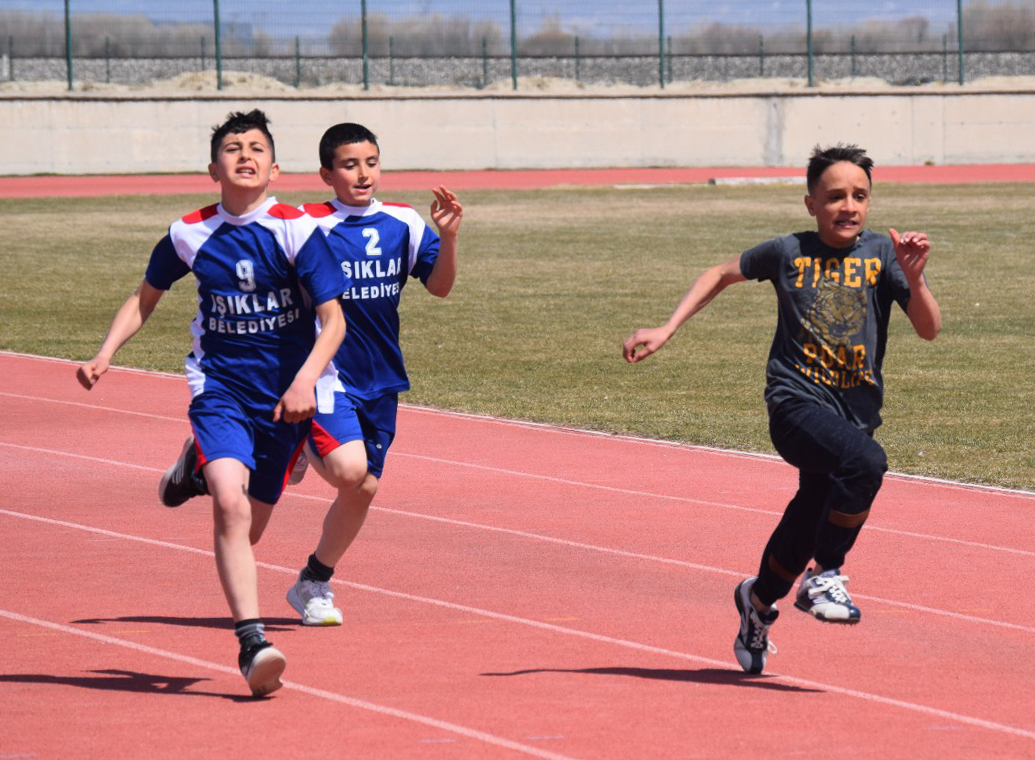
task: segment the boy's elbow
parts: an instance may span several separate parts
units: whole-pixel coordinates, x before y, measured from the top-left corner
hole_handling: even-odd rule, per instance
[[[916,326],[916,332],[921,338],[927,341],[934,341],[941,331],[942,327],[941,321],[938,320],[927,325]]]
[[[429,279],[428,283],[426,285],[426,289],[430,294],[439,298],[444,298],[450,294],[454,282],[440,282]]]

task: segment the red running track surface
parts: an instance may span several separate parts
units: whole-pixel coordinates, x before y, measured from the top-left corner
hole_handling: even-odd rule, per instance
[[[382,193],[428,190],[441,184],[454,190],[487,189],[526,189],[574,185],[699,184],[711,181],[763,181],[782,178],[804,180],[804,168],[791,167],[773,168],[718,167],[714,168],[635,168],[550,170],[385,172],[382,179]],[[188,175],[63,176],[0,177],[0,198],[154,194],[159,193],[206,193],[215,191],[215,184],[206,174]],[[873,171],[877,182],[942,183],[1035,182],[1035,164],[1003,164],[999,165],[879,166]],[[300,174],[282,174],[271,186],[272,192],[311,191],[320,196],[329,195],[329,190],[315,172]]]
[[[0,528],[4,535],[0,630],[5,649],[0,677],[0,757],[110,757],[605,758],[1030,758],[1035,755],[1035,715],[1029,694],[1035,677],[1033,605],[1022,579],[1032,576],[1035,495],[890,475],[845,571],[864,622],[851,628],[823,625],[783,603],[767,674],[747,677],[736,665],[731,648],[737,625],[732,588],[749,573],[795,484],[794,471],[775,458],[588,433],[404,406],[380,493],[366,526],[335,576],[334,588],[347,620],[341,628],[303,628],[282,597],[314,544],[331,492],[313,473],[284,496],[257,551],[261,600],[271,638],[287,655],[286,687],[266,700],[251,700],[235,666],[236,646],[211,555],[211,515],[206,499],[170,511],[157,504],[156,482],[188,433],[183,377],[113,369],[89,394],[74,382],[74,364],[0,352]]]

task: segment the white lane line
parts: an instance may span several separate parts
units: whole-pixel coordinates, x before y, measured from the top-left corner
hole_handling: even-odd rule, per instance
[[[737,673],[727,662],[689,653],[681,652],[618,638],[456,603],[358,583],[333,580],[335,584],[363,591],[530,627],[537,629],[649,653],[671,657]],[[916,703],[772,672],[768,678],[811,689],[815,689],[902,709],[919,714],[936,717],[1001,733],[1035,740],[1035,732],[970,716],[943,710]],[[0,509],[0,514],[58,526],[191,553],[214,556],[212,552],[169,542],[130,535],[79,524]],[[296,569],[257,561],[256,566],[293,577],[297,573]]]
[[[491,472],[514,477],[539,480],[580,488],[616,493],[647,500],[653,499],[777,517],[781,515],[781,511],[749,507],[730,503],[705,500],[684,496],[660,494],[526,472],[396,451],[393,456],[417,459],[430,462]],[[865,530],[901,536],[1035,558],[1035,552],[1016,548],[935,535],[883,527],[868,520]],[[21,450],[113,465],[117,465],[154,472],[165,472],[161,469],[124,463],[113,460],[38,447],[27,446],[0,441],[0,446]]]
[[[477,730],[446,721],[370,702],[335,692],[285,680],[283,688],[344,705],[432,727],[436,729],[525,754],[550,760],[574,760],[567,756],[549,752]],[[118,646],[228,675],[240,676],[239,671],[231,667],[170,651],[118,638],[0,609],[0,616],[22,623],[37,626],[62,633],[91,639],[105,644]]]

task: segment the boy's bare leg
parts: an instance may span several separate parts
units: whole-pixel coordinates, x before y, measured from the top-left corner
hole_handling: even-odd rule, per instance
[[[338,494],[325,516],[321,537],[315,553],[318,560],[329,567],[336,566],[362,528],[379,484],[378,479],[367,471],[366,449],[363,441],[349,441],[322,458],[310,455],[311,464],[325,481],[337,489]]]
[[[334,569],[358,534],[364,523],[379,483],[378,479],[367,471],[365,442],[357,440],[339,446],[322,458],[315,456],[307,443],[307,453],[311,466],[338,492],[324,519],[321,535],[316,550],[294,586],[288,591],[288,602],[301,616],[305,625],[340,625],[343,621],[342,611],[334,606],[332,592],[327,582]]]
[[[259,617],[257,576],[251,538],[252,520],[252,504],[247,493],[249,471],[244,464],[234,459],[222,458],[205,464],[204,471],[213,497],[214,545],[218,575],[234,621]]]
[[[281,687],[280,677],[286,662],[282,654],[265,639],[263,623],[259,615],[257,572],[252,546],[261,536],[272,512],[272,505],[252,500],[247,494],[249,471],[242,462],[228,458],[220,458],[205,465],[205,473],[213,498],[214,545],[219,578],[235,624],[235,631],[240,643],[239,666],[254,696],[264,696]]]

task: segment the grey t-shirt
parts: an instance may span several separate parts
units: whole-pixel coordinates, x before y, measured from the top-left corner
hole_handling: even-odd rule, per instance
[[[890,237],[864,230],[853,247],[839,250],[821,242],[816,232],[802,232],[765,242],[742,253],[740,261],[741,273],[748,279],[771,281],[778,298],[778,324],[767,363],[765,400],[770,407],[795,398],[814,401],[826,406],[862,429],[871,431],[880,425],[883,396],[882,363],[885,351],[891,306],[895,301],[905,310],[910,297],[909,285],[896,257]]]

